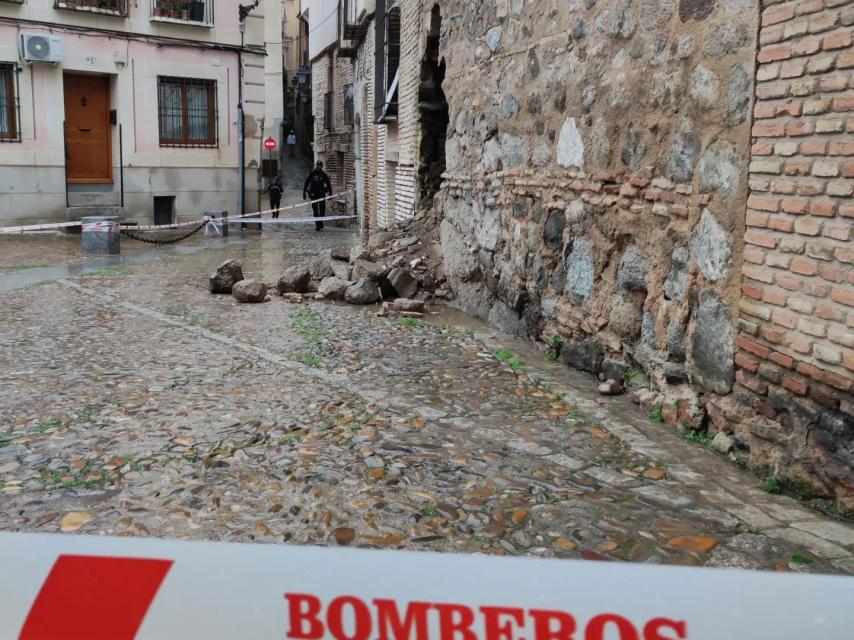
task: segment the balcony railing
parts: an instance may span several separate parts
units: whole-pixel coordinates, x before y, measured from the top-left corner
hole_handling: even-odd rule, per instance
[[[338,11],[339,56],[353,58],[357,55],[358,47],[365,38],[367,31],[367,23],[365,19],[365,11],[363,10],[360,15],[356,15],[356,0],[340,0]]]
[[[205,26],[211,26],[214,20],[213,9],[213,0],[152,0],[152,8],[151,19],[156,21]]]
[[[55,7],[59,9],[64,9],[125,17],[128,15],[128,5],[126,0],[56,0]]]

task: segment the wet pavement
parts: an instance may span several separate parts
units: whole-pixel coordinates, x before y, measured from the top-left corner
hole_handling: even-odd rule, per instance
[[[146,248],[139,259],[34,286],[19,285],[0,295],[0,530],[34,531],[435,550],[854,574],[854,528],[789,498],[764,492],[758,480],[701,446],[684,441],[668,427],[653,423],[625,397],[600,399],[594,379],[551,362],[531,345],[502,335],[460,313],[438,310],[423,321],[376,317],[376,307],[360,308],[315,301],[294,305],[276,297],[268,304],[246,305],[206,292],[206,276],[227,257],[243,261],[246,275],[273,283],[288,265],[308,263],[325,247],[356,243],[354,232],[338,228],[315,234],[310,224],[230,237],[226,247],[204,238],[171,253]],[[30,246],[49,254],[52,239],[42,238]],[[0,287],[23,271],[0,272]]]

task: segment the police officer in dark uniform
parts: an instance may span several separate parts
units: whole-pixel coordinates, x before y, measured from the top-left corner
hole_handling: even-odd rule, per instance
[[[303,192],[303,198],[306,199],[316,200],[332,194],[332,189],[329,177],[323,170],[323,162],[319,160],[314,170],[311,171],[306,180]],[[325,217],[326,213],[326,201],[322,200],[312,204],[314,218]],[[323,221],[315,221],[316,231],[321,231],[324,227]]]
[[[270,207],[272,210],[272,219],[279,219],[279,211],[281,204],[281,200],[284,189],[282,185],[281,177],[277,177],[275,181],[268,189],[270,203]]]

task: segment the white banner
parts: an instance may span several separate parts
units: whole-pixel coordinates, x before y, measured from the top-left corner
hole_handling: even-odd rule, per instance
[[[854,578],[613,563],[287,546],[178,542],[143,539],[28,534],[0,534],[0,638],[26,640],[84,639],[89,640],[247,640],[252,639],[425,640],[851,640],[854,629]]]

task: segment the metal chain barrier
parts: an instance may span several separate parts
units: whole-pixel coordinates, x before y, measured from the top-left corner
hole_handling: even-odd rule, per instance
[[[174,244],[187,239],[196,234],[208,224],[207,219],[194,229],[187,233],[181,236],[164,240],[160,239],[150,239],[135,235],[125,229],[121,229],[120,233],[124,236],[145,243],[156,245],[167,245]]]

